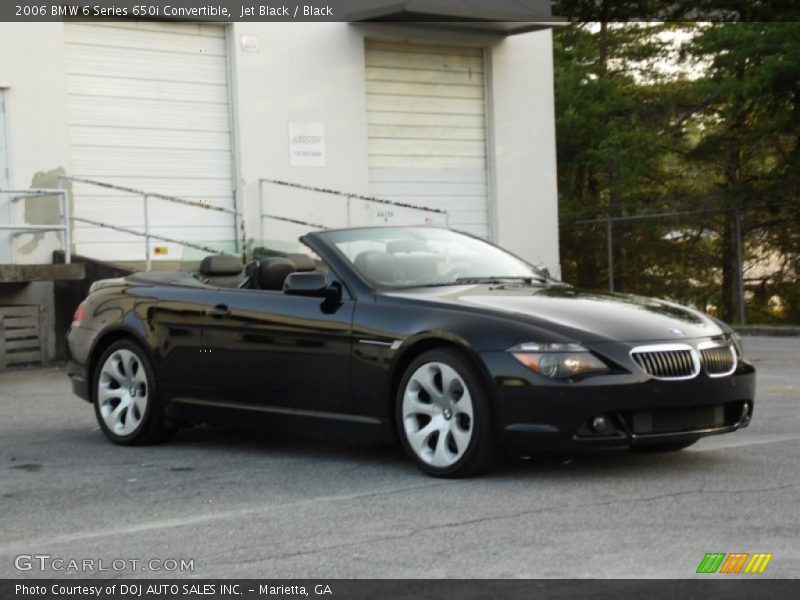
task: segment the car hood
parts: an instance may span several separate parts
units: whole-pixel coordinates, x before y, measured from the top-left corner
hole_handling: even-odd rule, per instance
[[[410,297],[487,310],[516,318],[573,339],[586,342],[621,341],[633,342],[674,340],[715,336],[725,333],[712,318],[699,312],[671,302],[627,294],[590,292],[565,285],[554,285],[541,287],[517,285],[482,285],[423,288],[392,295]]]

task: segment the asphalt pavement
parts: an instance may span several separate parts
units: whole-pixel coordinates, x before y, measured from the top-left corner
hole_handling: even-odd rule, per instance
[[[0,577],[76,577],[439,578],[552,578],[692,578],[706,552],[766,552],[774,555],[763,577],[799,577],[800,562],[800,338],[745,338],[746,354],[758,367],[758,392],[753,423],[744,431],[705,439],[681,453],[648,456],[626,451],[537,456],[505,462],[495,473],[478,479],[451,481],[424,477],[396,448],[349,445],[247,431],[201,427],[186,431],[164,446],[120,448],[104,440],[88,404],[74,396],[62,367],[0,373]],[[40,571],[36,561],[94,560],[112,570],[100,572]],[[192,561],[193,570],[164,572],[147,567],[174,568],[170,560]],[[16,559],[46,555],[48,559]]]

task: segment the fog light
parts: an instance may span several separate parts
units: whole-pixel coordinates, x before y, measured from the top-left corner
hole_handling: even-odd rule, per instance
[[[598,416],[592,419],[591,426],[592,430],[597,433],[600,433],[606,429],[608,423],[605,417],[602,416]]]

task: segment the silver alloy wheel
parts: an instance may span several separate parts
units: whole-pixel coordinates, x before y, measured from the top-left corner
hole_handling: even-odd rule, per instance
[[[102,366],[98,381],[96,398],[100,413],[107,428],[113,433],[120,436],[127,436],[135,432],[141,424],[148,406],[149,392],[146,372],[138,356],[130,350],[121,349],[112,353]]]
[[[443,362],[429,362],[420,366],[410,377],[403,392],[402,415],[406,438],[410,447],[421,460],[434,467],[447,467],[458,461],[466,452],[473,434],[473,404],[466,382],[453,368]]]

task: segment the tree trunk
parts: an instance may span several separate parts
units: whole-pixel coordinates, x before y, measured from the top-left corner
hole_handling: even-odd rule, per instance
[[[737,198],[734,203],[725,214],[722,242],[722,296],[721,307],[723,320],[730,322],[740,322],[739,314],[740,292],[739,279],[742,267],[739,260],[738,238],[740,233],[740,223],[739,219],[741,204],[741,200]],[[741,184],[741,151],[737,148],[730,153],[727,164],[726,173],[727,185],[729,189],[734,189]]]
[[[738,310],[739,302],[739,289],[738,280],[740,268],[737,253],[737,239],[735,211],[727,211],[724,216],[724,225],[722,241],[722,279],[721,318],[727,322],[735,322],[739,320]]]

